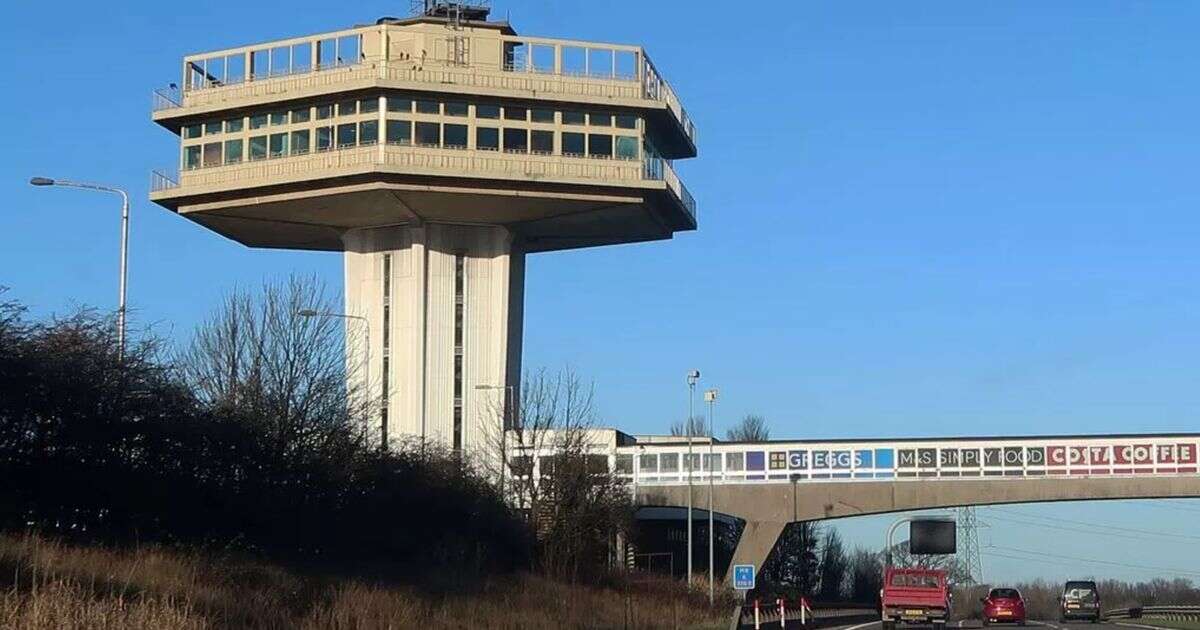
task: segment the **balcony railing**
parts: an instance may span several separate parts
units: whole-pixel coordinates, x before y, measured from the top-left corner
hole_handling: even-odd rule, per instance
[[[151,175],[151,192],[159,192],[174,189],[190,189],[259,184],[321,176],[332,171],[379,166],[470,176],[483,174],[554,180],[591,180],[601,184],[650,180],[663,182],[694,220],[696,216],[696,202],[668,162],[660,159],[626,160],[520,154],[400,145],[367,145],[187,170],[177,173],[167,169],[153,171]]]

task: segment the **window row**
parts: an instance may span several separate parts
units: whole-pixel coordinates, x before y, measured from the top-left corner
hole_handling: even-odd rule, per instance
[[[241,138],[184,146],[183,169],[188,170],[263,159],[305,154],[316,151],[374,145],[380,140],[378,121],[370,120],[352,123],[252,136],[246,142]],[[474,137],[476,150],[609,159],[635,160],[639,158],[639,145],[637,137],[602,134],[507,128],[476,127]],[[388,120],[383,140],[389,144],[458,149],[469,149],[470,131],[468,125],[414,121]]]
[[[470,104],[460,101],[444,101],[388,97],[387,111],[393,113],[409,113],[465,117],[473,110],[475,119],[491,119],[537,123],[605,127],[614,127],[622,129],[637,129],[637,115],[521,107],[486,104]],[[255,114],[249,116],[187,125],[182,130],[183,139],[195,139],[207,136],[241,132],[245,126],[252,130],[273,126],[277,126],[329,119],[335,116],[351,116],[379,112],[379,98],[373,97],[281,111]]]

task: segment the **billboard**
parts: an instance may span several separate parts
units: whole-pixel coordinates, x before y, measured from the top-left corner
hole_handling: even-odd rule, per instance
[[[953,520],[937,519],[917,519],[910,522],[909,552],[915,555],[936,555],[956,553],[956,524]]]

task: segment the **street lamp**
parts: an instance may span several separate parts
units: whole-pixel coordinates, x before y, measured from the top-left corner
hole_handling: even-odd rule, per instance
[[[506,453],[507,441],[507,431],[515,426],[512,420],[514,389],[514,385],[500,385],[476,384],[475,390],[505,390],[504,406],[502,413],[501,450],[500,485],[500,491],[502,498],[504,495],[506,471],[508,464]]]
[[[119,299],[117,317],[117,329],[118,361],[123,360],[125,341],[126,315],[126,290],[128,251],[129,217],[129,201],[128,194],[122,189],[102,185],[41,177],[34,177],[29,180],[31,185],[41,187],[56,186],[78,188],[120,195],[122,199],[121,220],[122,218],[119,281]]]
[[[714,518],[713,514],[714,500],[714,474],[715,470],[713,457],[714,425],[714,406],[718,396],[718,390],[714,388],[706,391],[704,395],[705,400],[708,404],[709,418],[709,448],[707,468],[709,480],[709,494],[708,513],[709,525],[708,529],[709,537],[709,557],[708,561],[709,575],[709,585],[710,607],[715,603],[714,535]]]
[[[693,569],[693,510],[692,487],[692,462],[693,458],[692,437],[692,429],[694,409],[694,396],[696,384],[700,377],[700,371],[693,369],[687,373],[686,379],[689,390],[688,416],[684,424],[684,431],[687,437],[688,453],[686,465],[684,469],[687,476],[687,568],[686,581],[690,585]]]
[[[310,309],[302,309],[295,312],[298,316],[309,318],[334,318],[359,321],[363,324],[365,348],[364,357],[364,386],[367,401],[364,411],[364,425],[369,428],[371,403],[370,380],[370,326],[368,317],[341,313],[321,311]],[[387,443],[381,427],[381,447],[387,449]]]

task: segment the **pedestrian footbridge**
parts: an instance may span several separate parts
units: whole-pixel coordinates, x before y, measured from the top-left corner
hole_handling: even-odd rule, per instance
[[[761,565],[787,523],[936,508],[1036,502],[1200,497],[1200,477],[1197,458],[1200,434],[1072,436],[833,441],[776,441],[756,443],[731,443],[701,438],[670,438],[626,435],[613,431],[609,466],[629,482],[638,506],[679,507],[687,505],[689,493],[696,508],[707,507],[711,488],[714,511],[745,520],[746,526],[736,548],[733,562]]]

